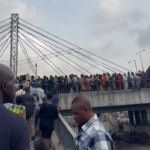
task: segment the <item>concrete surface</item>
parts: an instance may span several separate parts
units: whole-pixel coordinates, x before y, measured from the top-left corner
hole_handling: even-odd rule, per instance
[[[51,146],[50,150],[63,150],[63,148],[61,144],[60,145],[59,140],[55,132],[56,131],[53,131],[51,139]]]
[[[108,107],[118,106],[133,105],[146,104],[150,104],[150,89],[128,89],[130,90],[126,90],[106,91],[101,92],[99,91],[86,92],[70,93],[61,93],[59,94],[59,98],[60,102],[61,110],[69,110],[71,105],[72,100],[77,96],[82,96],[87,97],[90,101],[92,105],[92,107],[103,107],[110,106]]]

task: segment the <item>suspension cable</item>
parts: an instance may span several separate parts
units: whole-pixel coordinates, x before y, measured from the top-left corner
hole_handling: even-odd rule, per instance
[[[48,37],[43,34],[38,32],[35,30],[34,30],[31,28],[23,24],[19,23],[20,25],[38,34],[54,42],[63,46],[70,49],[73,49],[69,47],[53,39]],[[125,68],[110,61],[105,59],[106,58],[103,58],[97,55],[86,50],[81,48],[82,47],[79,47],[73,44],[73,46],[75,46],[80,49],[84,51],[97,57],[104,60],[105,61],[109,62],[110,63],[119,67],[128,71],[130,71],[130,70]],[[70,44],[70,43],[69,42],[69,44]]]
[[[2,51],[8,41],[10,37],[6,40],[5,44],[3,44],[2,48],[0,49],[0,53]]]
[[[87,72],[91,74],[92,74],[92,73],[85,69],[81,66],[76,63],[70,59],[63,55],[61,56],[63,56],[67,59],[69,60],[78,66],[83,69]],[[46,49],[44,50],[46,50],[53,54],[52,52]],[[61,58],[59,57],[58,57],[59,59]],[[51,48],[54,50],[52,47]],[[26,38],[26,37],[25,36],[25,38]],[[56,50],[55,49],[55,51],[56,51]]]
[[[105,66],[111,67],[113,69],[117,70],[118,71],[124,73],[125,73],[115,68],[114,68],[101,62],[97,61],[97,60],[95,60],[92,58],[86,55],[83,54],[73,49],[70,49],[83,56],[86,57],[88,59],[98,64],[101,65],[100,63],[104,64],[105,66],[102,67],[105,67],[105,68],[110,70],[110,69],[105,67]],[[21,30],[23,30],[25,32],[29,34],[32,36],[37,39],[40,40],[41,42],[43,42],[44,44],[50,47],[49,45],[46,44],[47,43],[55,47],[58,48],[62,50],[65,51],[65,50],[59,47],[57,47],[56,45],[49,43],[48,41],[46,41],[26,31],[26,30],[24,30],[21,28]],[[46,43],[44,43],[45,41]],[[44,42],[43,41],[44,41]],[[98,62],[99,62],[99,63]]]
[[[7,46],[6,46],[4,50],[0,56],[1,58],[3,54],[10,44],[10,40]]]
[[[58,53],[53,54],[53,55],[52,54],[47,54],[48,57],[50,55],[50,57],[47,58],[57,57],[57,56],[60,56],[63,55],[62,52],[58,52]],[[18,62],[28,61],[26,59],[20,60]],[[40,57],[32,57],[32,58],[30,58],[31,61],[32,59],[40,58]],[[67,52],[67,53],[64,54],[69,54],[70,53],[70,51]],[[53,56],[53,55],[55,55]],[[20,32],[21,33],[21,32]],[[52,56],[51,56],[52,55]],[[41,59],[40,59],[41,60]]]
[[[0,22],[1,23],[2,23],[10,19],[10,18],[7,19]]]
[[[57,67],[50,59],[46,57],[46,55],[44,56],[58,69],[61,73],[65,75],[63,71],[61,70],[59,70],[61,69]],[[27,39],[29,43],[30,42],[42,55],[44,55],[34,44]]]
[[[10,25],[12,23],[8,23],[0,27],[0,29],[4,28]]]
[[[58,70],[55,70],[55,68],[44,59],[42,57],[42,56],[37,53],[31,46],[27,43],[19,36],[21,41],[24,41],[25,44],[29,46],[27,47],[29,47],[38,55],[42,58],[45,62],[59,74],[60,75],[59,71],[58,73],[57,71]]]
[[[102,71],[105,72],[107,72],[95,66],[84,60],[80,58],[75,56],[76,55],[70,54],[77,58],[90,65],[94,67],[94,68],[98,68],[97,69]],[[35,43],[44,49],[48,51],[50,51],[44,47],[36,42],[30,38],[25,36],[25,35],[21,33],[22,35]],[[59,52],[57,50],[49,46],[50,48],[57,52]],[[50,53],[54,54],[51,52],[50,52]],[[63,54],[62,56],[64,56]],[[64,51],[65,51],[65,50],[64,49]],[[65,55],[65,57],[66,57],[66,56]]]
[[[7,34],[0,38],[0,41],[4,39],[10,32],[10,30]]]
[[[11,28],[9,26],[8,28],[4,30],[1,32],[0,33],[0,34],[8,30],[9,29]]]
[[[4,41],[0,46],[0,47],[6,42],[7,42],[10,37]]]
[[[60,59],[66,63],[74,68],[81,73],[84,74],[83,72],[69,63],[63,59],[59,57]],[[45,60],[43,57],[42,60]],[[21,63],[20,65],[22,65]],[[40,57],[41,57],[41,56],[40,55]],[[38,61],[39,61],[39,60],[38,59]]]
[[[33,73],[34,76],[36,74],[33,66],[30,62],[30,58],[29,57],[28,54],[26,54],[24,44],[23,46],[23,42],[22,44],[19,37],[19,44],[25,56],[28,61],[28,62]],[[28,59],[29,58],[29,60]]]

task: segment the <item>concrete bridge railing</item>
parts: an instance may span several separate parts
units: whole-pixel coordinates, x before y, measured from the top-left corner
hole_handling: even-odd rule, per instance
[[[61,115],[62,114],[59,114],[59,118],[55,121],[55,129],[54,129],[57,135],[58,139],[59,139],[62,146],[63,146],[64,150],[68,149],[66,148],[76,149],[75,145],[75,141],[74,140],[76,136],[76,135],[75,133],[65,120]]]
[[[77,96],[82,96],[87,97],[90,101],[93,108],[94,109],[98,108],[97,109],[97,110],[101,108],[101,111],[106,108],[107,108],[110,110],[115,107],[116,111],[122,111],[121,107],[122,109],[124,106],[124,110],[132,110],[133,108],[139,106],[135,109],[140,109],[139,107],[149,107],[150,109],[150,90],[149,88],[145,88],[143,89],[136,89],[122,90],[118,90],[114,91],[114,90],[100,92],[100,91],[85,92],[71,93],[60,93],[59,96],[60,104],[62,112],[65,111],[69,111],[70,109],[72,100]],[[108,110],[105,112],[109,112]],[[140,108],[142,109],[144,108]]]

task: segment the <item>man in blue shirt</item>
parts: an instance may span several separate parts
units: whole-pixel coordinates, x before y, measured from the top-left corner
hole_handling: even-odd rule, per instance
[[[114,145],[113,141],[111,137],[102,124],[99,120],[96,114],[93,114],[91,105],[89,101],[84,97],[76,97],[72,102],[71,109],[73,113],[73,117],[78,125],[78,135],[75,140],[76,144],[76,150],[114,150]],[[70,148],[67,150],[71,150]]]

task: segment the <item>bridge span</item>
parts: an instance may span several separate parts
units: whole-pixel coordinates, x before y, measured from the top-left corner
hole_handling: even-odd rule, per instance
[[[70,107],[71,105],[72,100],[77,96],[82,96],[87,97],[90,101],[94,112],[97,113],[115,112],[120,111],[140,110],[143,110],[150,109],[150,89],[146,88],[142,89],[131,89],[127,90],[105,91],[102,92],[98,91],[85,92],[69,93],[60,93],[59,96],[60,103],[61,109],[61,114],[65,116],[71,115]]]

